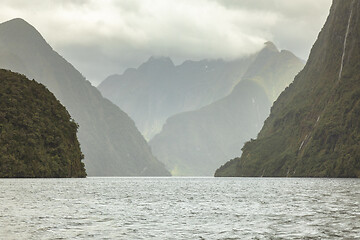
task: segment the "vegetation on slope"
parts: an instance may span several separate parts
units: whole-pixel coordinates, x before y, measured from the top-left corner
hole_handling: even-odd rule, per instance
[[[76,135],[78,126],[71,118],[67,111],[54,96],[42,85],[33,80],[31,81],[24,76],[7,70],[0,70],[0,177],[86,177],[84,165],[81,161],[83,158],[78,140]]]
[[[351,0],[341,1],[335,0],[331,9],[330,15],[313,48],[306,66],[287,90],[283,92],[273,106],[270,115],[259,135],[257,140],[253,140],[245,144],[241,158],[233,159],[216,171],[215,176],[275,176],[322,177],[360,177],[360,84],[360,2]]]

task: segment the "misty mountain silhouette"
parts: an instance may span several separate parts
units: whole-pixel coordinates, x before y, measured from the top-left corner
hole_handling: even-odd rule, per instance
[[[175,66],[170,58],[166,57],[152,57],[136,69],[128,69],[121,75],[113,75],[104,80],[98,87],[104,96],[119,106],[123,110],[128,113],[144,136],[149,140],[156,134],[160,132],[167,118],[175,114],[187,111],[196,110],[228,95],[239,81],[253,60],[254,56],[228,62],[223,60],[186,61],[179,66]]]
[[[147,143],[135,126],[133,121],[123,111],[106,99],[102,97],[99,91],[94,87],[69,63],[51,48],[38,31],[24,20],[20,19],[13,19],[0,25],[0,67],[21,73],[43,84],[64,104],[71,115],[80,126],[78,135],[82,150],[85,156],[84,163],[89,176],[121,176],[160,175],[170,175],[162,164],[153,156]]]
[[[160,133],[149,142],[155,156],[166,165],[174,175],[189,175],[206,176],[213,175],[217,167],[229,159],[241,154],[241,148],[245,142],[255,137],[269,113],[272,102],[293,79],[303,66],[301,60],[288,51],[279,52],[273,43],[268,42],[258,54],[230,95],[198,110],[178,114],[169,118]]]

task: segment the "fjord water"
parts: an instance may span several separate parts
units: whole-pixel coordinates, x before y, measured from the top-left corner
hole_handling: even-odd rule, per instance
[[[286,178],[89,178],[85,179],[0,179],[0,239],[358,239],[360,235],[360,179],[308,179]]]

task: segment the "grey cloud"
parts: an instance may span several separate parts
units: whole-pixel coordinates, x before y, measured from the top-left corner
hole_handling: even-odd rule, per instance
[[[115,73],[121,73],[126,67],[135,67],[152,55],[171,56],[177,64],[186,59],[219,58],[230,59],[255,52],[262,46],[263,42],[269,40],[273,41],[281,48],[289,49],[302,58],[306,59],[311,46],[324,22],[332,0],[195,0],[111,0],[107,1],[87,0],[36,0],[32,1],[20,0],[2,0],[2,12],[0,16],[0,21],[5,21],[17,17],[23,18],[39,30],[51,45],[96,85],[108,75]]]
[[[305,16],[314,16],[319,14],[319,10],[323,9],[327,9],[330,5],[332,0],[304,0],[300,1],[294,0],[240,0],[210,0],[216,2],[225,7],[229,9],[233,9],[235,8],[240,9],[244,9],[260,11],[266,11],[277,12],[290,17],[301,18]]]
[[[320,29],[324,23],[330,7],[332,0],[303,0],[299,1],[289,0],[240,0],[211,0],[228,9],[247,9],[250,11],[270,12],[278,16],[277,23],[271,26],[268,30],[272,36],[272,40],[278,44],[282,48],[286,48],[293,51],[301,57],[306,59],[312,45]]]

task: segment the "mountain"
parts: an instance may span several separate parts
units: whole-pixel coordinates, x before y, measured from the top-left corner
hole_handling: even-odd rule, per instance
[[[83,157],[76,134],[78,125],[71,118],[69,114],[52,93],[47,90],[44,86],[34,81],[30,81],[23,75],[0,69],[0,177],[86,177],[84,165],[81,161]]]
[[[226,96],[231,92],[254,59],[254,55],[245,58],[232,61],[216,60],[187,61],[176,67],[169,57],[152,57],[146,62],[136,69],[128,69],[121,75],[113,75],[104,80],[98,87],[103,95],[129,114],[136,124],[142,134],[149,140],[156,134],[161,131],[163,125],[168,117],[178,113],[198,109]]]
[[[94,87],[69,63],[51,48],[36,29],[20,18],[0,24],[0,67],[25,74],[28,78],[33,79],[45,85],[60,101],[67,108],[71,115],[79,125],[78,137],[85,157],[84,161],[87,173],[91,176],[126,176],[153,175],[170,175],[164,167],[152,154],[147,143],[135,126],[134,122],[123,111],[106,99],[102,97],[99,91]]]
[[[292,82],[295,76],[304,66],[303,61],[297,57],[291,52],[287,50],[283,50],[282,49],[280,53],[278,49],[272,42],[266,42],[264,48],[260,51],[255,60],[249,67],[246,72],[242,78],[242,80],[249,80],[253,81],[262,87],[271,102],[274,102],[282,91]]]
[[[328,18],[313,47],[306,66],[296,77],[293,83],[281,94],[272,107],[271,112],[257,138],[245,144],[242,156],[230,161],[216,171],[215,176],[264,176],[317,177],[360,177],[360,84],[360,1],[352,0],[334,0]]]
[[[229,159],[241,154],[241,148],[246,141],[255,137],[269,113],[272,102],[293,79],[303,66],[303,62],[289,51],[279,51],[274,44],[268,42],[258,54],[230,95],[198,110],[178,114],[169,118],[160,133],[149,142],[155,156],[166,165],[173,175],[211,176],[218,167]]]

